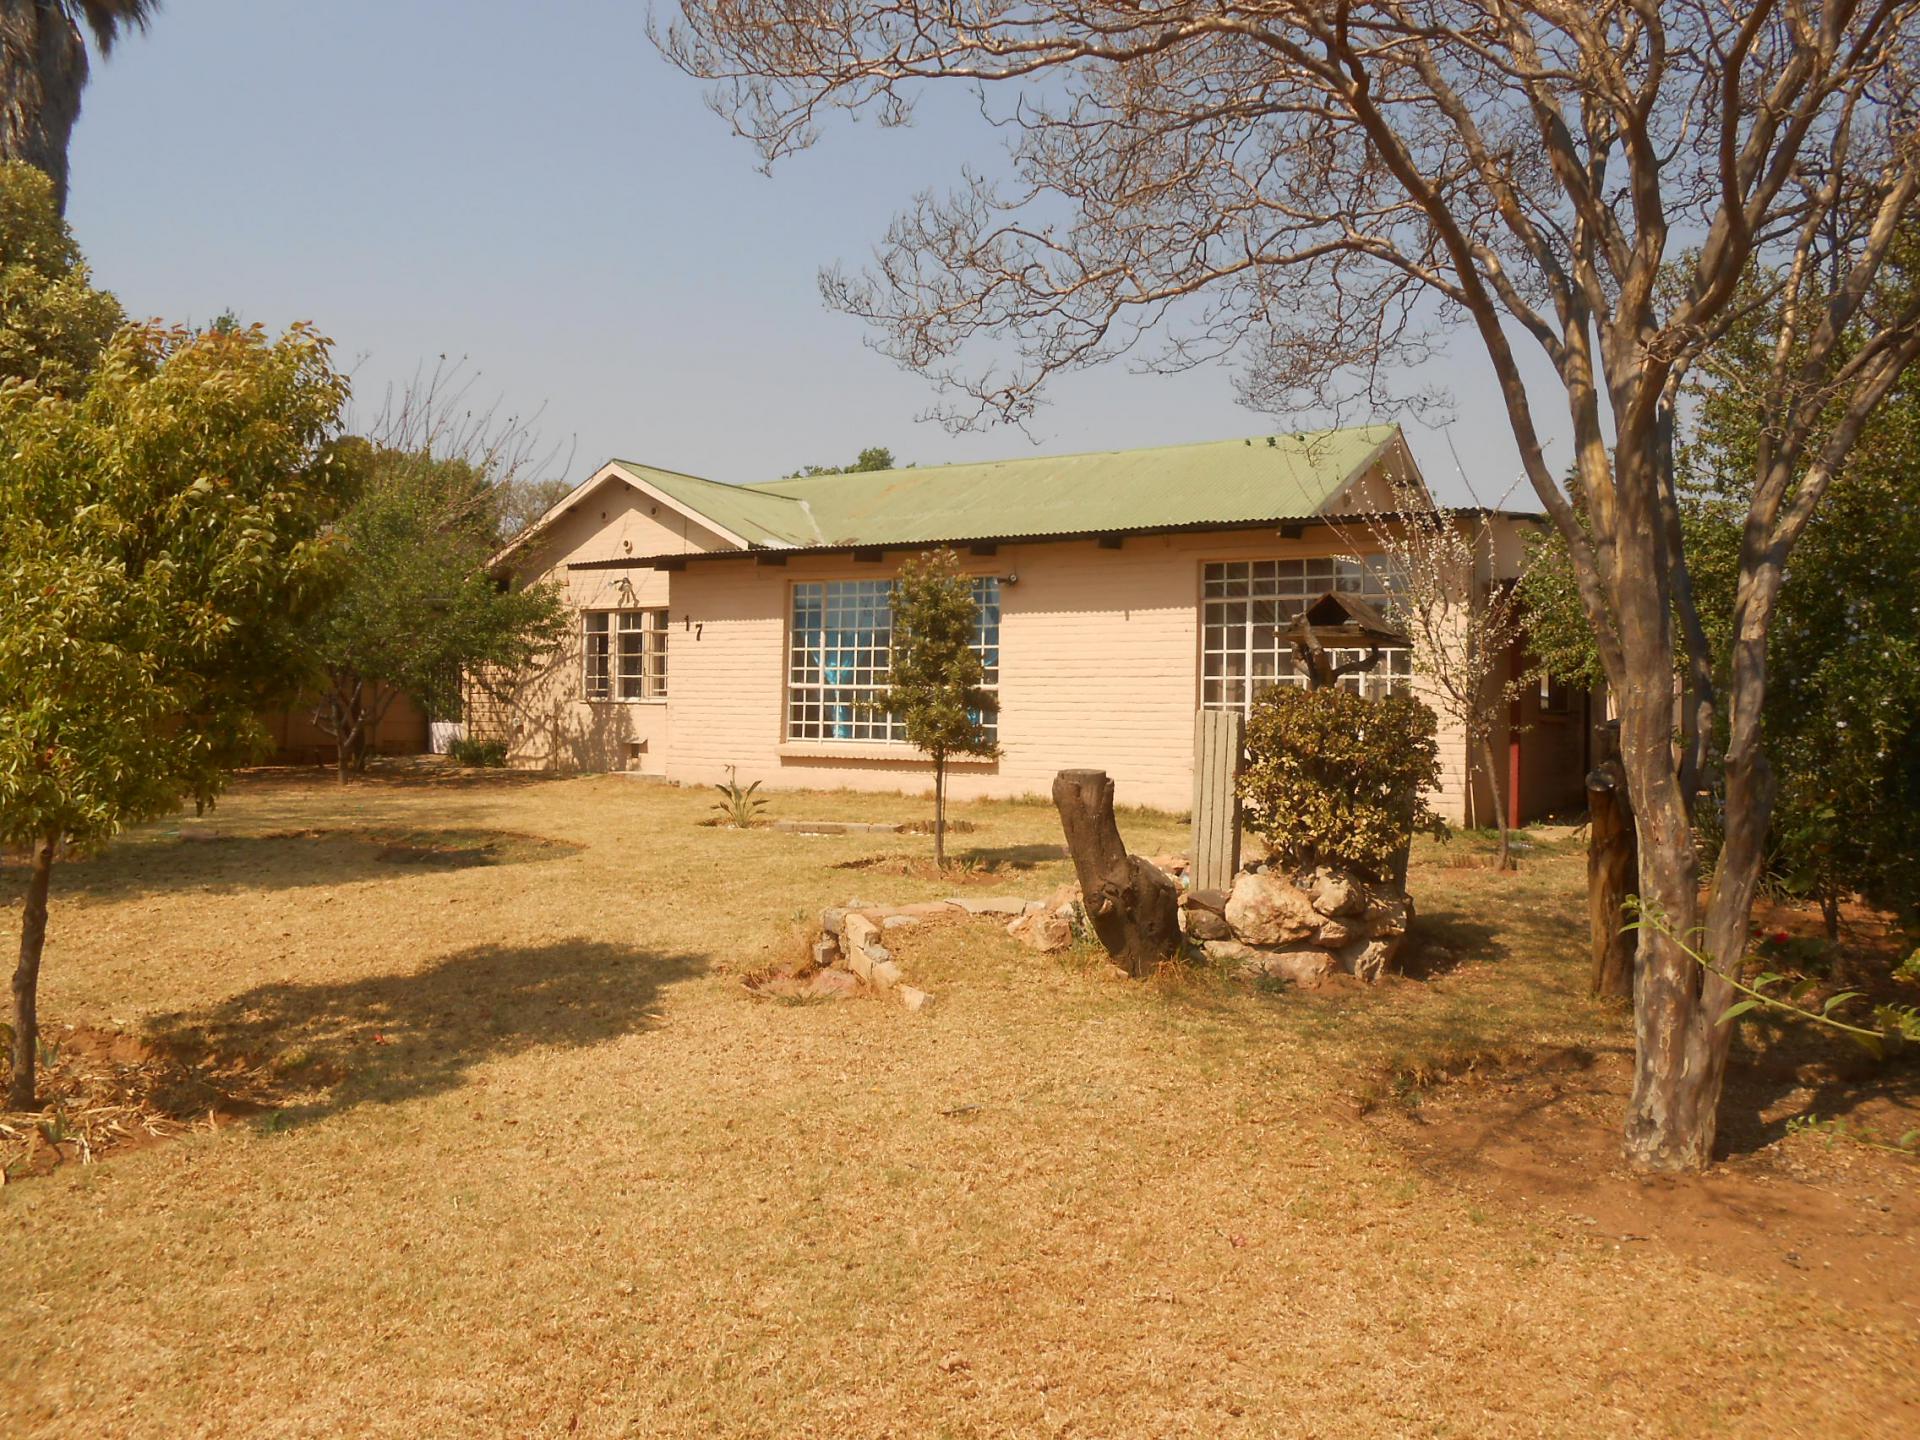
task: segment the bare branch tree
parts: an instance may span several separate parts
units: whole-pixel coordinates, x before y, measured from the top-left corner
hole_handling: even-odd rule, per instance
[[[1384,612],[1409,637],[1413,670],[1428,702],[1464,735],[1467,754],[1484,765],[1499,837],[1498,865],[1503,871],[1512,867],[1508,800],[1504,775],[1494,743],[1500,716],[1524,688],[1524,678],[1509,672],[1508,663],[1525,636],[1518,586],[1495,580],[1496,520],[1467,486],[1472,506],[1450,510],[1436,508],[1423,488],[1409,479],[1390,477],[1391,508],[1365,514],[1366,538],[1394,578]]]
[[[1915,207],[1915,34],[1920,0],[1174,0],[1148,7],[1101,0],[987,0],[959,7],[907,0],[685,0],[658,40],[681,67],[713,82],[712,102],[770,163],[813,142],[833,109],[867,109],[899,124],[926,83],[952,81],[1012,100],[992,112],[1009,137],[1006,179],[967,174],[951,195],[920,194],[890,228],[870,272],[824,276],[828,300],[872,322],[883,347],[957,398],[956,423],[1027,417],[1051,376],[1130,354],[1176,369],[1208,355],[1244,355],[1249,399],[1272,408],[1389,396],[1396,364],[1458,330],[1491,366],[1528,480],[1571,548],[1578,586],[1622,720],[1623,752],[1640,839],[1642,899],[1680,936],[1703,930],[1706,971],[1656,927],[1642,931],[1636,1002],[1637,1073],[1625,1134],[1629,1157],[1648,1169],[1695,1169],[1710,1161],[1732,1029],[1722,1021],[1743,958],[1773,791],[1760,733],[1768,635],[1787,558],[1873,410],[1920,347],[1920,306],[1882,304],[1887,250]],[[1695,604],[1673,496],[1674,445],[1683,385],[1712,366],[1730,326],[1759,307],[1780,316],[1770,383],[1753,401],[1768,424],[1748,516],[1725,687],[1717,685]],[[1703,904],[1692,808],[1705,784],[1723,786],[1724,838]],[[1570,428],[1584,527],[1546,460],[1539,417],[1557,408]],[[1687,661],[1683,744],[1674,746],[1671,695],[1676,653]],[[1519,348],[1543,355],[1554,383],[1530,389]]]

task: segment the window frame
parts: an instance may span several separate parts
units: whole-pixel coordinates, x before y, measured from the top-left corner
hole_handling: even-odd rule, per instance
[[[1353,595],[1378,605],[1392,593],[1392,577],[1384,573],[1392,562],[1384,555],[1321,554],[1280,556],[1269,553],[1201,557],[1196,573],[1196,700],[1200,709],[1249,713],[1256,695],[1278,683],[1304,688],[1308,679],[1282,639],[1286,627],[1310,602],[1331,591]],[[1411,646],[1382,646],[1381,662],[1371,671],[1342,676],[1337,683],[1349,692],[1373,695],[1414,694]],[[1237,624],[1228,616],[1215,625],[1213,606],[1236,600],[1245,601],[1245,618]],[[1365,649],[1337,646],[1327,652],[1337,666],[1365,656]],[[1253,593],[1262,565],[1275,567],[1271,595]],[[1248,587],[1241,595],[1213,592],[1215,569],[1226,571],[1217,578],[1223,586],[1240,581]],[[1265,655],[1253,642],[1260,630],[1271,630],[1274,639]],[[1295,595],[1286,593],[1287,567],[1301,566]],[[1259,621],[1254,606],[1264,600],[1274,604],[1271,621]],[[1361,573],[1361,585],[1350,590],[1339,584],[1355,570]],[[1325,588],[1317,588],[1313,566],[1328,566]],[[1235,629],[1243,632],[1237,648],[1226,644]],[[1219,674],[1209,674],[1209,662],[1219,656]],[[1244,577],[1230,573],[1233,566],[1247,567]],[[1230,673],[1230,661],[1240,660],[1240,673]],[[1270,657],[1272,669],[1268,674],[1259,662]],[[1236,684],[1241,692],[1239,699],[1227,698]],[[1213,631],[1222,631],[1216,646]],[[1210,682],[1219,687],[1210,694]]]
[[[857,748],[887,755],[914,755],[919,753],[905,737],[904,725],[890,712],[881,717],[857,712],[857,707],[888,692],[893,638],[891,599],[898,577],[827,575],[787,583],[781,702],[777,734],[780,747]],[[1002,607],[1001,579],[998,575],[969,574],[978,610],[975,648],[986,672],[981,687],[995,702],[985,719],[989,734],[998,741]],[[825,643],[831,586],[865,587],[866,595],[839,601],[842,617],[850,610],[855,624],[838,628],[857,637],[852,644],[833,647],[855,675],[851,684],[826,680]],[[858,625],[861,615],[874,613],[860,601],[883,594],[888,597],[884,624]],[[817,593],[817,620],[804,630],[801,624],[801,596],[809,588]],[[858,637],[883,631],[884,647]],[[798,678],[813,669],[823,677],[817,680]],[[820,643],[808,647],[805,635],[820,635]],[[828,732],[838,727],[853,731],[849,736]]]
[[[590,607],[581,611],[580,633],[582,638],[581,699],[586,704],[627,704],[662,705],[668,702],[669,615],[667,606]],[[637,644],[629,645],[629,637],[637,637]],[[635,693],[626,693],[630,683]]]

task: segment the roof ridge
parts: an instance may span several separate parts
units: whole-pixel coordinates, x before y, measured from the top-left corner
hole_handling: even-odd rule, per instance
[[[898,475],[910,471],[925,473],[949,469],[1068,460],[1139,454],[1152,451],[1174,451],[1240,444],[1250,446],[1257,441],[1303,441],[1371,431],[1390,431],[1400,429],[1397,421],[1381,421],[1370,424],[1326,427],[1310,430],[1263,432],[1251,435],[1160,445],[1151,445],[944,462],[927,465],[914,464],[881,470],[841,470],[815,475],[782,476],[772,480],[744,482],[732,487],[794,499],[771,487],[840,480],[867,475]]]
[[[647,462],[616,457],[610,463],[623,467],[628,467],[731,491],[749,490],[767,494],[771,497],[801,503],[794,497],[759,490],[755,485],[717,480],[711,478],[673,470]]]

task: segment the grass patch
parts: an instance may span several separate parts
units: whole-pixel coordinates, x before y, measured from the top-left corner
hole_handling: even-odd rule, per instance
[[[1765,1274],[1603,1234],[1517,1192],[1439,1176],[1399,1132],[1507,1092],[1518,1060],[1625,1044],[1623,1016],[1585,1000],[1578,850],[1536,855],[1514,875],[1448,866],[1444,848],[1415,853],[1415,975],[1372,990],[1260,991],[1194,966],[1139,984],[1118,977],[1091,946],[1037,957],[982,919],[889,932],[909,979],[939,996],[923,1015],[890,1003],[757,1003],[740,982],[793,959],[824,904],[932,900],[974,883],[1039,896],[1070,878],[1051,808],[1023,802],[957,806],[977,882],[932,871],[926,837],[704,830],[708,793],[607,778],[376,776],[365,786],[272,775],[245,782],[207,818],[169,821],[57,873],[42,1014],[152,1046],[203,1076],[244,1077],[269,1110],[0,1188],[14,1303],[0,1308],[0,1412],[18,1433],[471,1435],[1464,1435],[1547,1432],[1870,1433],[1910,1400],[1915,1332]],[[774,814],[900,822],[925,816],[924,797],[773,794]],[[1127,810],[1120,826],[1139,854],[1184,849],[1179,818]],[[1424,1103],[1356,1119],[1354,1095],[1402,1083]],[[1863,1166],[1877,1154],[1806,1137],[1805,1154]],[[1892,1238],[1879,1273],[1912,1274],[1913,1242]]]

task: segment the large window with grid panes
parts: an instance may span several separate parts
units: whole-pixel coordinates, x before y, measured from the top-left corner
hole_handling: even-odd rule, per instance
[[[785,738],[801,742],[906,743],[905,724],[883,709],[890,685],[893,583],[885,578],[799,582],[792,586]],[[974,647],[985,671],[982,686],[990,695],[998,692],[1000,591],[997,577],[979,577],[972,584],[977,613]],[[992,709],[982,718],[990,735],[996,732],[996,712]]]
[[[1306,675],[1293,650],[1289,629],[1308,605],[1329,593],[1349,594],[1381,607],[1394,595],[1392,573],[1383,559],[1328,558],[1210,562],[1203,566],[1202,703],[1205,708],[1247,711],[1256,695],[1275,684],[1306,685]],[[1403,647],[1389,647],[1370,671],[1343,676],[1341,686],[1372,697],[1411,693],[1411,652]],[[1337,666],[1360,661],[1368,651],[1332,648],[1328,651]]]
[[[663,608],[589,611],[583,613],[583,696],[590,701],[661,701],[667,697],[667,611]]]

